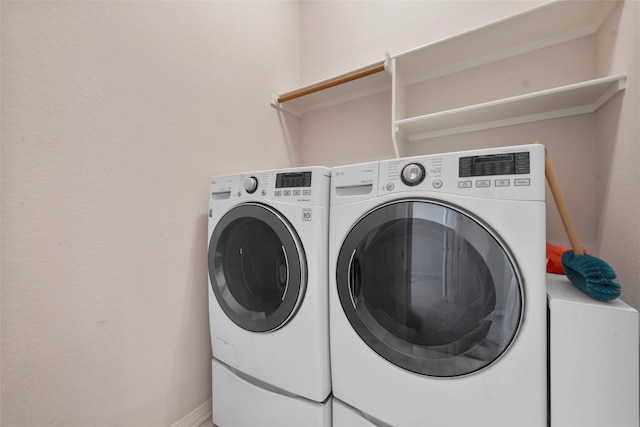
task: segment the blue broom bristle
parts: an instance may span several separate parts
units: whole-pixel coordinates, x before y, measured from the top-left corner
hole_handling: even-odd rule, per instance
[[[619,297],[621,293],[621,285],[612,280],[616,278],[616,274],[612,267],[604,261],[600,259],[587,254],[576,257],[572,250],[563,253],[561,259],[564,270],[566,275],[571,282],[588,295],[595,299],[603,301],[610,301]]]

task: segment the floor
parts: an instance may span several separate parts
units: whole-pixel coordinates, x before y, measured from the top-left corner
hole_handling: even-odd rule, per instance
[[[207,419],[205,422],[200,425],[200,427],[214,427],[214,425],[212,421],[212,418]]]

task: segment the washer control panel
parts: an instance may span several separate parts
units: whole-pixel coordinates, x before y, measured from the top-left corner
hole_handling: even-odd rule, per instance
[[[295,187],[304,188],[311,187],[312,183],[312,171],[301,171],[299,172],[293,172],[277,173],[276,176],[275,188],[290,188]]]
[[[210,204],[219,201],[249,198],[270,200],[302,204],[322,204],[328,196],[327,184],[330,177],[330,168],[314,166],[303,169],[270,170],[241,174],[215,177],[211,179],[210,196]]]

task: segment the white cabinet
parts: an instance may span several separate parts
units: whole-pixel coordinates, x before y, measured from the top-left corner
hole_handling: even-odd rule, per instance
[[[548,300],[549,320],[550,417],[552,426],[579,426],[583,427],[612,426],[638,426],[640,421],[638,407],[640,393],[638,381],[639,371],[639,320],[638,311],[619,300],[603,302],[592,299],[578,289],[564,275],[548,274],[546,287]]]
[[[449,38],[438,41],[395,55],[387,55],[383,61],[280,96],[273,96],[272,104],[299,115],[309,111],[391,89],[391,133],[396,155],[402,156],[407,143],[435,137],[593,112],[625,87],[625,75],[598,75],[596,68],[597,55],[596,38],[599,29],[618,3],[609,1],[554,1],[530,10]],[[350,76],[368,69],[376,69],[373,74],[350,80]],[[308,94],[283,102],[284,95],[295,95],[300,92]],[[327,84],[330,88],[313,92]],[[344,80],[349,82],[331,85]]]

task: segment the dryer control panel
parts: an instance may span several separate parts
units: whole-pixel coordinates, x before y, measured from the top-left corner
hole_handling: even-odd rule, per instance
[[[378,195],[403,192],[422,191],[467,195],[474,197],[516,200],[545,200],[544,147],[538,143],[527,145],[431,155],[379,161],[379,172]]]
[[[527,150],[518,152],[494,154],[459,157],[459,177],[471,177],[486,176],[524,174],[530,174],[530,154]]]

